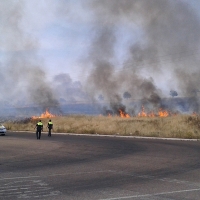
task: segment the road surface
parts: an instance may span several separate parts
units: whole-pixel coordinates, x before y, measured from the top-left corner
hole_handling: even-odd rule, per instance
[[[41,140],[37,140],[34,133],[9,132],[6,136],[0,136],[0,199],[10,200],[17,199],[28,199],[35,200],[40,199],[55,200],[59,199],[68,200],[131,200],[200,200],[200,141],[178,141],[111,137],[52,134],[52,137],[48,137],[46,133],[42,134]]]

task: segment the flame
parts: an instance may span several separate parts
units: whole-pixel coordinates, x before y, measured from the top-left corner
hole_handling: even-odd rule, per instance
[[[138,114],[139,117],[147,117],[147,113],[145,111],[144,106],[142,106],[142,111],[139,113]]]
[[[32,116],[32,119],[45,118],[51,118],[56,116],[52,114],[47,110],[39,116]]]
[[[120,117],[125,118],[130,118],[130,115],[126,113],[121,110],[119,110]]]
[[[165,110],[160,109],[158,113],[159,116],[161,117],[165,117],[169,116],[169,113]]]
[[[142,111],[138,113],[138,117],[153,117],[157,116],[161,117],[165,117],[169,116],[169,112],[165,110],[160,109],[158,112],[158,114],[153,113],[155,112],[146,113],[143,105],[142,107]]]
[[[156,114],[154,112],[150,112],[148,115],[148,117],[155,117]]]
[[[130,115],[126,113],[121,110],[119,110],[119,115],[118,116],[122,118],[130,118]],[[107,117],[108,115],[108,117],[112,117],[112,114],[108,113]]]

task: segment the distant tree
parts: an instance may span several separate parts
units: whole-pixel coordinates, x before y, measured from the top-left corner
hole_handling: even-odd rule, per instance
[[[179,95],[178,94],[176,91],[172,90],[170,92],[170,96],[174,97]]]
[[[123,97],[124,98],[126,99],[131,98],[131,94],[128,92],[124,92]]]

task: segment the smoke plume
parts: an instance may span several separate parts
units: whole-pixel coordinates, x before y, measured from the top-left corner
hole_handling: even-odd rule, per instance
[[[109,1],[105,0],[88,1],[87,5],[93,12],[94,28],[95,32],[91,46],[88,61],[93,67],[88,78],[87,89],[94,98],[101,93],[109,103],[119,105],[122,103],[121,97],[124,91],[128,91],[134,99],[141,99],[145,103],[152,107],[157,108],[161,106],[161,98],[169,96],[170,88],[177,88],[178,92],[183,96],[189,97],[193,96],[193,91],[200,87],[200,81],[199,77],[200,73],[199,67],[200,25],[199,19],[194,11],[188,4],[183,1],[159,0],[153,0],[149,1],[143,0],[111,0]],[[125,37],[129,37],[128,42],[122,46],[125,55],[121,61],[121,66],[116,64],[118,45]],[[169,89],[168,95],[163,92],[158,82],[163,78],[166,79],[164,87]],[[121,34],[117,34],[122,30]],[[138,31],[140,36],[137,36]]]
[[[185,97],[190,104],[189,108],[198,111],[200,107],[199,95],[200,81],[199,57],[200,37],[200,21],[199,17],[190,4],[183,0],[107,0],[76,0],[78,2],[61,0],[59,1],[47,0],[42,1],[8,0],[0,2],[0,19],[1,23],[0,50],[0,77],[2,84],[0,84],[0,105],[38,105],[44,107],[58,106],[60,100],[64,103],[84,100],[88,102],[88,93],[93,100],[105,105],[115,113],[120,109],[124,110],[137,109],[132,112],[137,113],[138,106],[132,106],[134,101],[140,102],[139,107],[146,106],[149,110],[162,108],[164,97],[175,99]],[[66,58],[73,55],[66,47],[70,46],[71,50],[75,41],[79,48],[77,50],[78,64],[82,66],[80,79],[75,83],[65,71],[65,61],[63,61],[63,71],[54,77],[54,85],[49,84],[46,78],[46,73],[44,69],[45,61],[39,56],[40,42],[32,32],[37,32],[34,26],[38,23],[41,28],[40,35],[48,50],[58,46],[57,54],[62,55],[64,50]],[[45,31],[55,46],[50,44],[49,40],[42,35]],[[177,91],[178,97],[170,97],[171,90]],[[126,91],[132,98],[122,98]],[[40,12],[36,13],[38,2],[41,7]],[[28,23],[31,17],[38,20]],[[73,66],[68,65],[69,71],[73,71]],[[83,33],[85,40],[80,39]],[[25,17],[30,13],[29,18]],[[75,30],[70,29],[76,26]],[[55,15],[50,11],[55,11]],[[182,104],[181,109],[185,109]],[[84,49],[83,53],[80,48]]]
[[[39,46],[37,39],[32,36],[25,31],[27,29],[23,26],[25,1],[13,1],[2,1],[0,4],[1,31],[0,48],[1,55],[3,55],[0,65],[0,77],[3,84],[0,85],[1,100],[6,100],[11,105],[24,105],[22,106],[33,104],[39,106],[43,108],[51,106],[57,106],[58,102],[55,97],[49,84],[47,83],[45,73],[43,69],[43,62],[37,54],[37,50]]]

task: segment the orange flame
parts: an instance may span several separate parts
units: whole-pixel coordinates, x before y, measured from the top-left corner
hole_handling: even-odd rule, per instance
[[[144,106],[142,106],[142,111],[139,113],[138,114],[139,117],[147,117],[147,113],[145,111]]]
[[[47,110],[39,116],[32,116],[32,119],[45,118],[51,118],[56,116],[52,114]]]
[[[125,118],[130,118],[130,115],[126,113],[121,110],[119,110],[120,117]]]
[[[160,109],[158,113],[159,116],[161,117],[165,117],[169,116],[169,113],[165,110]]]
[[[154,112],[150,112],[148,115],[148,117],[155,117],[155,113]]]
[[[119,116],[122,118],[130,118],[130,115],[126,113],[121,110],[119,110]],[[113,117],[112,116],[109,112],[107,116],[109,117]]]
[[[138,113],[138,117],[153,117],[157,116],[161,117],[165,117],[169,116],[169,112],[165,110],[160,109],[158,113],[158,114],[153,113],[155,112],[146,113],[143,105],[142,107],[142,111]]]

